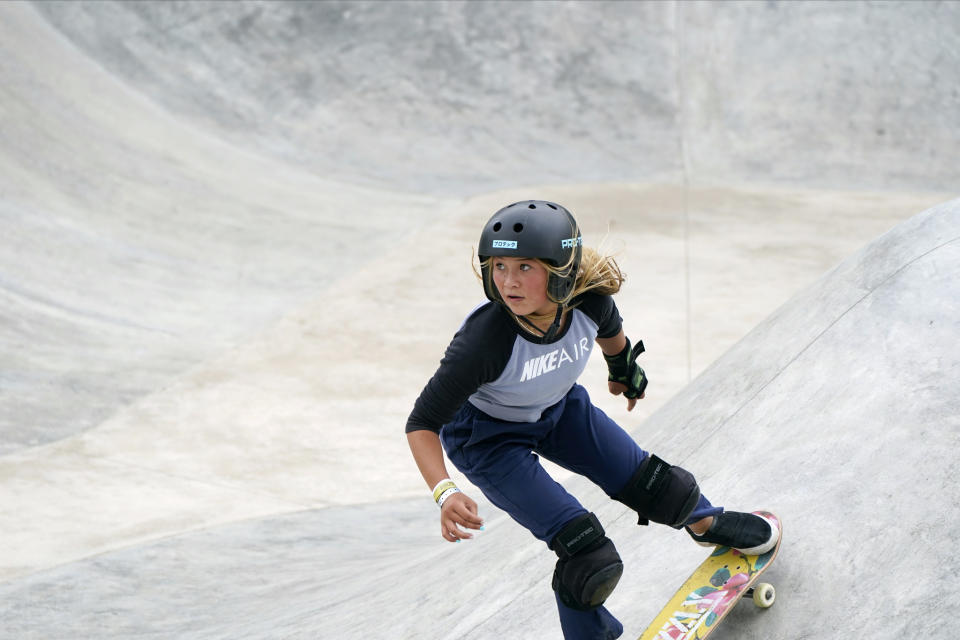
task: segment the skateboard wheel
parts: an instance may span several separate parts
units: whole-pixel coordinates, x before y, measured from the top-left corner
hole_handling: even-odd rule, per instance
[[[775,589],[772,584],[766,583],[758,583],[753,590],[753,600],[756,606],[763,608],[768,608],[773,605],[776,597]]]

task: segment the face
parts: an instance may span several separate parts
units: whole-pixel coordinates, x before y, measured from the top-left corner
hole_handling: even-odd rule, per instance
[[[519,316],[535,313],[547,314],[555,312],[557,304],[550,301],[546,293],[548,274],[547,270],[535,260],[527,258],[505,257],[492,257],[491,261],[492,277],[495,285],[502,298],[513,313]]]

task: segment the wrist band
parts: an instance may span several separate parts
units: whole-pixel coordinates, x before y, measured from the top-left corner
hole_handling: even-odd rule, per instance
[[[452,495],[460,492],[455,483],[451,479],[447,478],[440,481],[433,489],[433,497],[439,508],[442,508],[444,502]]]
[[[442,509],[444,502],[455,493],[460,493],[460,491],[457,487],[453,486],[445,490],[437,500],[438,507]]]
[[[441,495],[447,491],[452,488],[456,488],[455,483],[451,479],[447,478],[442,480],[434,487],[432,491],[435,502],[439,502]]]

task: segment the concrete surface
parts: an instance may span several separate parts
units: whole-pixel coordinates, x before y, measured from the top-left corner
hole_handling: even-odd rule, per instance
[[[788,539],[771,576],[782,598],[768,613],[738,608],[724,637],[937,636],[949,622],[937,599],[960,571],[949,544],[960,515],[953,450],[958,443],[958,262],[960,158],[960,3],[74,3],[0,4],[0,549],[0,638],[560,637],[548,579],[553,562],[538,542],[483,502],[488,529],[471,544],[446,545],[401,432],[406,413],[464,315],[482,295],[469,266],[478,227],[501,204],[525,197],[555,198],[575,211],[589,241],[615,251],[630,280],[618,299],[630,334],[644,338],[651,393],[632,416],[604,393],[603,362],[590,362],[584,382],[602,408],[621,419],[642,444],[693,469],[712,498],[736,509],[771,507],[785,519]],[[580,480],[552,469],[608,526],[627,562],[627,574],[609,604],[635,637],[703,553],[668,529],[637,529],[626,511]],[[825,574],[838,555],[842,572]]]

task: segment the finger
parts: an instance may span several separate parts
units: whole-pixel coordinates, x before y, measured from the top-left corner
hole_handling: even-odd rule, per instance
[[[459,493],[450,497],[443,505],[441,516],[442,525],[446,534],[444,538],[453,541],[472,538],[473,536],[459,527],[478,530],[483,528],[483,520],[478,516],[476,503],[464,494]]]
[[[452,531],[443,525],[442,530],[442,537],[447,541],[453,543],[458,542],[460,539],[457,534]]]
[[[471,539],[473,536],[469,533],[460,529],[454,521],[451,520],[444,523],[444,538],[451,542],[457,542],[460,540]]]
[[[470,529],[475,529],[475,530],[483,528],[484,524],[484,521],[478,517],[474,516],[469,517],[462,517],[455,520],[456,524],[463,527]]]
[[[637,402],[637,398],[629,398],[628,401],[627,408],[628,412],[633,410]]]
[[[448,503],[445,503],[444,510],[449,506],[450,517],[458,524],[472,528],[478,528],[483,525],[483,520],[479,517],[477,503],[463,493],[458,493],[448,499]]]
[[[477,505],[471,501],[472,504],[459,505],[455,505],[452,514],[454,520],[458,525],[473,529],[480,529],[483,525],[483,521],[477,513]]]

